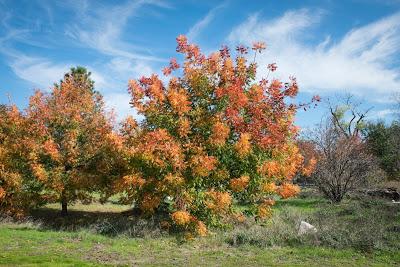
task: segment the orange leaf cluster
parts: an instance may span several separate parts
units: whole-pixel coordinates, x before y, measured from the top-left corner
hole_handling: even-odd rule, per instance
[[[50,140],[46,140],[43,145],[43,148],[45,152],[46,153],[55,161],[59,161],[61,157],[60,156],[57,146],[54,142]]]
[[[122,178],[123,182],[123,186],[131,186],[135,188],[139,188],[143,186],[145,184],[146,180],[142,178],[138,175],[134,174],[135,175],[127,175]]]
[[[258,210],[258,214],[259,218],[263,219],[271,217],[272,215],[273,209],[272,211],[272,206],[275,205],[275,201],[273,199],[267,198],[269,199],[265,199],[260,205],[259,203]]]
[[[244,175],[239,178],[233,179],[230,182],[230,188],[235,192],[240,192],[244,190],[245,190],[249,183],[250,179],[251,178],[247,175]]]
[[[246,221],[246,218],[244,214],[240,212],[241,213],[234,213],[233,216],[234,218],[237,222],[242,223]]]
[[[165,176],[164,180],[165,184],[166,184],[170,187],[175,188],[173,187],[178,187],[184,184],[185,182],[184,178],[180,175],[171,173],[169,173]]]
[[[277,187],[275,184],[276,183],[271,182],[267,182],[263,184],[262,187],[263,192],[270,194],[276,193]]]
[[[35,164],[31,166],[33,173],[40,182],[46,182],[47,180],[47,174],[45,170],[41,165]]]
[[[160,197],[149,193],[145,193],[140,204],[140,208],[146,213],[154,213],[155,210],[159,205],[161,201]]]
[[[300,192],[300,190],[299,186],[288,183],[283,183],[283,184],[279,186],[278,190],[278,194],[284,199],[292,197],[296,195]]]
[[[309,161],[307,165],[303,167],[302,174],[305,176],[312,176],[310,175],[314,172],[317,162],[317,161],[313,156]]]
[[[175,211],[175,212],[171,214],[172,220],[178,225],[186,225],[190,223],[191,219],[191,218],[190,214],[186,211]]]
[[[142,136],[141,141],[138,145],[136,149],[136,153],[140,155],[153,164],[159,167],[165,167],[168,163],[175,169],[180,169],[184,167],[184,164],[182,150],[178,143],[174,139],[165,129],[159,129],[154,131],[146,133]]]
[[[219,214],[227,212],[229,208],[232,203],[232,196],[227,192],[222,192],[211,190],[206,193],[207,199],[206,203],[205,203],[207,207],[208,208],[214,212],[214,213]]]
[[[269,161],[264,163],[259,167],[258,172],[261,174],[265,175],[270,178],[276,177],[280,177],[281,173],[281,164],[274,160],[273,161]]]
[[[218,121],[218,122],[215,123],[212,128],[212,133],[210,137],[210,143],[216,145],[216,146],[220,146],[224,145],[229,135],[230,130],[228,126],[223,123]]]
[[[272,216],[272,209],[270,205],[262,204],[258,206],[258,213],[257,213],[260,218],[263,219],[268,218]]]
[[[197,221],[196,224],[196,233],[200,236],[205,237],[203,236],[207,236],[208,232],[206,225],[201,221]]]
[[[249,133],[242,133],[238,141],[235,146],[235,148],[240,157],[244,157],[248,155],[251,151],[251,145],[250,141],[251,137]]]
[[[170,89],[168,93],[168,98],[169,102],[171,105],[173,110],[177,112],[180,115],[187,113],[191,108],[190,104],[191,104],[184,90],[182,90]]]
[[[6,192],[1,186],[0,189],[0,200],[4,198],[5,198],[6,194]]]
[[[217,160],[215,157],[206,155],[194,155],[190,161],[190,166],[191,164],[192,171],[195,176],[204,177],[208,176],[212,170],[213,171],[216,168]]]
[[[183,138],[184,137],[186,137],[190,132],[190,122],[187,118],[181,117],[178,122],[178,135]]]

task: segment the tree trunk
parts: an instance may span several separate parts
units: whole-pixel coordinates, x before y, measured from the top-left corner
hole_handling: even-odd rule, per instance
[[[63,189],[61,196],[61,208],[62,206],[61,215],[63,216],[67,216],[68,214],[67,199],[65,193],[65,192]]]

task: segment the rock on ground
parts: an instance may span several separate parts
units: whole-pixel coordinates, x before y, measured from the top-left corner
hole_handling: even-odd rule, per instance
[[[317,229],[312,225],[304,221],[301,221],[299,228],[298,234],[301,235],[303,235],[309,233],[313,233],[317,232]]]

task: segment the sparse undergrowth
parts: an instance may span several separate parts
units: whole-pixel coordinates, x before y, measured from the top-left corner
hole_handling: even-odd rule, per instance
[[[297,199],[293,199],[277,204],[285,208],[278,211],[272,219],[263,224],[251,224],[239,226],[234,230],[225,234],[228,243],[237,246],[245,244],[255,245],[260,247],[279,246],[313,246],[328,247],[337,249],[350,248],[365,253],[371,253],[375,251],[384,251],[396,253],[400,250],[400,207],[396,204],[381,200],[366,199],[362,200],[347,200],[340,204],[334,205],[322,202],[315,204],[316,208],[312,209],[306,204],[317,200]],[[302,219],[312,224],[318,229],[317,233],[300,236],[298,234],[298,227]]]

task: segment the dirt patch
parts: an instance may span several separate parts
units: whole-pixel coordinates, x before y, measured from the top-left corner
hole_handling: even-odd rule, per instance
[[[132,266],[137,266],[138,264],[139,263],[132,258],[129,258],[116,252],[110,252],[105,245],[98,243],[91,247],[92,248],[88,251],[84,252],[82,259],[92,262],[95,262],[101,264],[107,264],[115,266],[127,265]]]

